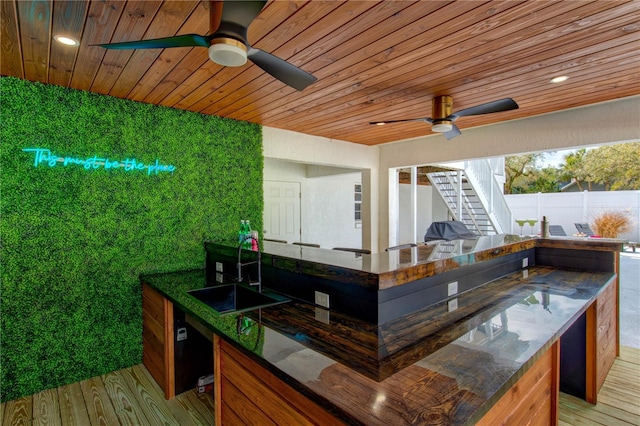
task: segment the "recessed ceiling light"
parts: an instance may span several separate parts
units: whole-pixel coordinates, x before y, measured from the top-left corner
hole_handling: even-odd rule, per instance
[[[70,37],[60,35],[56,35],[52,38],[58,42],[65,45],[72,46],[78,46],[79,42],[75,39]]]
[[[557,76],[559,77],[555,77],[550,80],[551,83],[560,83],[565,81],[568,80],[569,77],[567,76]]]

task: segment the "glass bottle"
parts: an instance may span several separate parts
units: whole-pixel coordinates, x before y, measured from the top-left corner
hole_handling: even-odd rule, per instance
[[[240,226],[238,232],[238,244],[241,245],[243,244],[244,240],[245,231],[246,227],[244,219],[240,221]]]
[[[245,228],[244,241],[243,248],[247,249],[251,249],[252,244],[251,243],[251,227],[250,222],[249,220],[245,220]]]

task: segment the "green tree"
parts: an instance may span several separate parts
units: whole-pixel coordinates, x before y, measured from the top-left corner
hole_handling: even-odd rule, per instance
[[[532,193],[543,192],[541,193],[559,192],[561,184],[561,170],[553,167],[547,167],[542,169],[536,169],[530,176],[530,181],[527,192]]]
[[[575,181],[580,191],[584,190],[582,179],[585,175],[584,170],[584,161],[586,153],[586,149],[580,149],[564,156],[564,162],[560,167],[559,179],[563,181]]]
[[[542,159],[544,154],[536,153],[517,156],[505,157],[505,173],[506,173],[504,190],[504,194],[526,193],[529,186],[530,179],[537,169],[537,163]]]
[[[584,181],[592,182],[605,185],[606,190],[636,190],[640,189],[640,142],[632,142],[620,144],[603,146],[595,149],[589,150],[584,156],[583,167],[576,172],[575,178]]]
[[[545,192],[556,192],[560,190],[561,182],[574,181],[580,190],[590,190],[593,184],[603,184],[606,190],[640,190],[640,142],[633,142],[605,146],[589,150],[581,149],[564,156],[564,163],[557,168],[549,167],[540,169],[538,164],[545,154],[529,154],[518,156],[506,157],[505,162],[506,179],[504,193],[509,194]]]

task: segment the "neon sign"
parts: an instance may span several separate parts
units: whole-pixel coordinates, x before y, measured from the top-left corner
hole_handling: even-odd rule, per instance
[[[173,165],[169,165],[161,164],[156,158],[155,163],[147,164],[140,162],[134,158],[128,158],[124,160],[112,160],[105,158],[95,156],[84,159],[75,157],[62,157],[52,154],[49,149],[41,148],[24,148],[23,152],[30,152],[34,153],[34,167],[37,167],[44,163],[50,167],[54,167],[58,165],[67,166],[75,165],[80,166],[87,170],[103,168],[106,170],[122,168],[125,171],[147,171],[147,175],[157,174],[166,172],[171,173],[177,168]]]

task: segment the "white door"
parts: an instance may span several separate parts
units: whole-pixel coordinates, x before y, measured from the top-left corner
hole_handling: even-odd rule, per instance
[[[264,181],[264,215],[263,219],[264,229],[264,238],[271,239],[285,240],[289,243],[301,241],[300,228],[300,182]]]

